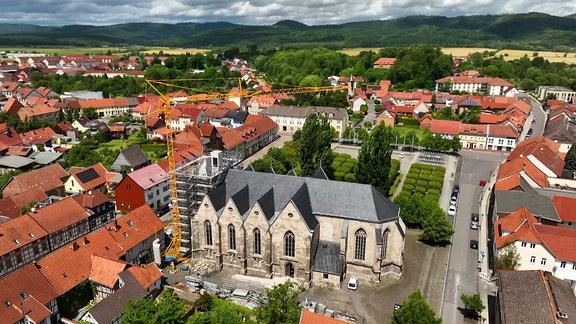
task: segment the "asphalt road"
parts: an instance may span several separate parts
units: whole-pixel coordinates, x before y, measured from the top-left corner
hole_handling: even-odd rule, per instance
[[[491,173],[505,156],[500,152],[484,152],[462,151],[462,163],[461,172],[459,176],[460,192],[457,203],[458,208],[454,223],[455,233],[453,237],[444,294],[443,306],[441,315],[444,323],[452,324],[467,322],[457,308],[463,306],[460,297],[462,293],[469,294],[474,294],[478,292],[478,251],[470,248],[470,240],[478,240],[478,231],[470,229],[471,212],[478,213],[480,195],[483,187],[479,186],[480,180],[489,178]]]
[[[523,97],[529,99],[531,103],[532,107],[531,113],[528,117],[526,124],[522,132],[521,131],[520,139],[525,139],[529,129],[533,129],[533,133],[532,133],[531,137],[539,136],[543,134],[545,126],[547,119],[547,115],[539,101],[528,95],[524,95]],[[533,124],[532,122],[535,118],[535,122]]]

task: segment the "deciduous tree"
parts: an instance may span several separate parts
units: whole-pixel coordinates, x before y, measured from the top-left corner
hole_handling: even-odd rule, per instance
[[[303,290],[302,288],[298,288],[292,281],[287,281],[281,284],[276,285],[271,289],[266,289],[266,296],[268,300],[266,304],[256,309],[256,315],[259,322],[269,324],[292,323],[298,323],[301,310],[301,306],[298,297]]]
[[[167,289],[163,291],[158,300],[148,297],[135,301],[128,301],[125,311],[122,317],[122,322],[129,324],[152,324],[161,323],[172,324],[185,323],[184,315],[186,314],[186,304],[177,295],[174,291]]]
[[[393,313],[392,320],[392,324],[441,324],[442,322],[441,318],[437,317],[434,311],[426,301],[418,288],[417,290],[411,293],[401,307]]]
[[[310,114],[306,119],[299,137],[301,142],[299,160],[302,170],[302,176],[312,176],[321,166],[329,178],[333,179],[334,170],[332,168],[333,157],[331,147],[333,132],[329,123],[327,117]]]
[[[392,146],[391,148],[392,134],[391,128],[379,123],[370,133],[364,141],[359,151],[358,160],[355,176],[358,182],[371,185],[384,195],[388,195],[390,186],[389,176],[389,172],[391,164]]]
[[[574,177],[572,176],[573,172],[576,172],[576,143],[574,143],[570,148],[565,158],[565,163],[564,170],[565,176]]]
[[[483,303],[479,294],[480,293],[475,293],[477,294],[471,295],[461,294],[460,298],[464,305],[467,312],[468,317],[478,317],[478,315],[484,308],[485,310],[485,306]]]
[[[428,243],[435,244],[444,244],[450,241],[450,239],[454,233],[452,226],[447,219],[445,214],[443,210],[436,204],[435,208],[433,208],[424,220],[422,225],[423,231],[419,237],[424,241]]]
[[[499,250],[497,255],[494,260],[494,267],[498,270],[516,270],[520,265],[520,256],[517,251],[516,247],[513,243],[509,243],[500,249]]]

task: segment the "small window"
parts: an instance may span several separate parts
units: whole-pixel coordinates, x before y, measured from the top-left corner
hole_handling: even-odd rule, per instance
[[[289,218],[293,217],[293,213],[288,213],[288,217],[291,217]]]
[[[129,190],[131,189],[131,184],[126,184],[125,188]]]
[[[521,245],[521,247],[526,247],[527,245],[527,243],[526,242],[522,242]]]
[[[576,270],[576,263],[573,263],[572,269],[575,270]]]
[[[536,246],[536,244],[535,243],[531,243],[530,246],[530,248],[535,248]]]
[[[536,261],[536,257],[535,256],[531,256],[530,259],[530,263],[535,263]]]
[[[561,261],[560,269],[561,268],[565,268],[566,266],[566,262],[565,261]]]
[[[130,219],[127,223],[129,227],[133,227],[134,225],[134,224]]]
[[[541,265],[546,265],[547,259],[546,258],[542,258],[541,261]]]
[[[234,208],[230,207],[229,206],[228,211],[232,212],[234,210],[232,209]]]
[[[328,279],[329,275],[327,273],[323,273],[323,277],[324,279]]]

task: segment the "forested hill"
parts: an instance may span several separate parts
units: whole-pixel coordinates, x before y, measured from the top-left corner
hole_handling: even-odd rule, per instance
[[[574,51],[576,47],[576,20],[574,16],[559,17],[541,13],[529,13],[527,14],[448,17],[434,16],[413,16],[387,20],[358,22],[335,25],[308,26],[295,21],[282,21],[270,26],[250,26],[227,23],[187,23],[171,24],[149,23],[132,23],[104,26],[76,25],[53,27],[29,25],[0,24],[0,43],[5,46],[26,45],[81,46],[126,45],[189,47],[220,47],[256,45],[260,48],[272,47],[279,48],[301,48],[321,46],[334,49],[345,48],[368,47],[406,46],[424,43],[444,47],[482,47],[535,50]]]

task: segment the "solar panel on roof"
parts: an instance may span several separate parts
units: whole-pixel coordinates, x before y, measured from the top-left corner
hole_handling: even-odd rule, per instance
[[[78,173],[77,175],[78,179],[84,183],[86,183],[99,177],[99,174],[93,169],[95,168],[91,168],[86,170],[85,170]]]

